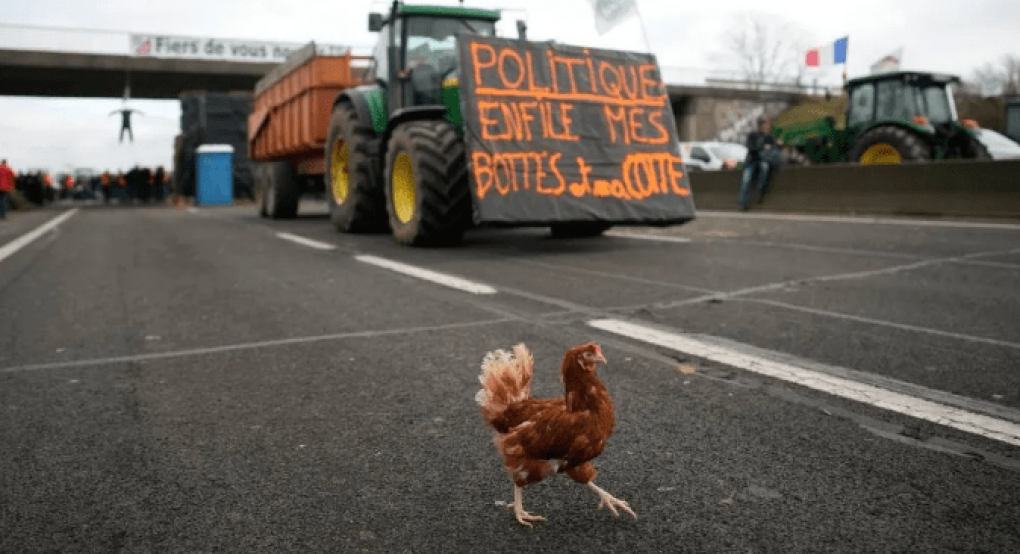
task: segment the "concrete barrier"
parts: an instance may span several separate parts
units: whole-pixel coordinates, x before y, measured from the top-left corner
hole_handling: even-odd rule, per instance
[[[785,212],[830,213],[880,215],[912,215],[1020,219],[1020,160],[992,161],[955,160],[949,161],[887,165],[832,164],[809,166],[783,166],[773,177],[763,204],[751,206],[753,210]],[[697,209],[737,210],[740,184],[740,170],[723,171],[691,172],[690,178]]]

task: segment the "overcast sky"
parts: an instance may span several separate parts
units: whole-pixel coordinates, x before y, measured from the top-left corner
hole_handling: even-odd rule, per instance
[[[850,77],[866,74],[870,65],[884,55],[903,47],[903,69],[949,72],[966,77],[977,67],[1000,59],[1007,54],[1020,55],[1017,23],[1020,19],[1020,1],[994,0],[963,2],[956,0],[857,0],[852,2],[725,0],[690,2],[675,0],[637,0],[642,19],[625,22],[602,37],[597,36],[589,0],[465,0],[467,6],[515,8],[504,15],[506,20],[526,19],[531,39],[644,51],[646,40],[662,66],[710,70],[731,70],[737,67],[726,55],[725,37],[748,13],[782,27],[806,49],[849,35],[848,72]],[[112,33],[70,33],[60,38],[44,33],[49,45],[70,50],[110,50],[110,44],[119,45],[127,33],[163,34],[305,43],[309,41],[365,47],[374,43],[374,35],[367,31],[367,13],[386,10],[387,3],[375,1],[325,0],[176,0],[155,3],[132,0],[0,0],[0,48],[36,47],[9,25],[21,25],[116,31]],[[130,99],[128,106],[144,113],[133,118],[135,141],[118,144],[119,116],[108,115],[122,106],[122,99],[68,99],[0,97],[0,157],[7,158],[15,169],[43,168],[56,172],[75,167],[117,170],[130,168],[133,164],[172,166],[173,137],[179,132],[179,102]],[[839,82],[839,68],[808,76],[826,82]],[[412,3],[456,3],[426,0]]]

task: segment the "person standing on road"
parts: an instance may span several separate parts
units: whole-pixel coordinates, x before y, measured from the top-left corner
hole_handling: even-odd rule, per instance
[[[3,159],[0,163],[0,219],[6,219],[8,203],[8,196],[14,188],[16,174],[7,163],[7,159]]]
[[[109,171],[104,171],[100,177],[101,190],[105,204],[109,204],[110,196],[110,191],[111,177]]]
[[[739,206],[741,210],[747,210],[750,203],[751,184],[755,181],[759,203],[763,199],[768,182],[780,159],[779,143],[771,133],[771,124],[769,120],[763,117],[758,122],[759,126],[758,131],[749,133],[747,140],[748,152],[743,169],[739,200]]]

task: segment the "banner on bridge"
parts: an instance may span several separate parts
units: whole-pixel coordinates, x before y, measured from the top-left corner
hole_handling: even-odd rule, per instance
[[[130,54],[137,57],[194,59],[245,62],[282,63],[290,53],[306,45],[298,43],[227,39],[147,34],[131,34],[130,39]],[[324,45],[316,44],[316,50],[321,55],[342,55],[350,52],[350,47],[337,45]]]
[[[684,222],[694,218],[694,205],[686,172],[678,150],[677,130],[667,91],[654,56],[647,54],[593,49],[550,43],[531,42],[467,35],[459,41],[459,77],[469,173],[481,222],[515,224],[601,221],[615,223],[667,224]]]

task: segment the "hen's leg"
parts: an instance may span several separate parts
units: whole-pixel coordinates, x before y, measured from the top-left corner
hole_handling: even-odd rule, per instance
[[[598,509],[606,507],[613,513],[614,517],[618,517],[617,507],[622,510],[631,515],[636,519],[636,514],[631,509],[628,502],[618,499],[596,485],[592,481],[586,484],[590,490],[600,497],[600,502]]]
[[[531,527],[531,521],[545,521],[545,518],[539,515],[533,515],[524,510],[523,505],[523,488],[515,484],[514,491],[514,501],[513,508],[517,521],[524,525]]]
[[[597,473],[593,466],[589,463],[585,463],[567,470],[567,474],[570,478],[579,483],[584,484],[600,498],[600,503],[598,508],[607,507],[612,512],[614,516],[618,517],[617,507],[630,514],[636,519],[636,515],[631,509],[627,502],[614,497],[604,490],[594,484],[594,479]]]

